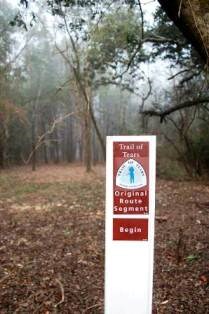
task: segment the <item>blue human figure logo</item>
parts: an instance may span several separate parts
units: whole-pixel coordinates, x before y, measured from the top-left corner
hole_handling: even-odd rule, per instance
[[[130,184],[133,184],[134,182],[135,176],[134,171],[135,171],[133,166],[132,166],[130,167],[129,168],[129,172],[130,180]]]

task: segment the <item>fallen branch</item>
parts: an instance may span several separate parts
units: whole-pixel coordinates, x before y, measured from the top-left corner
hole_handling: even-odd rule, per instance
[[[95,304],[87,308],[83,311],[83,314],[87,313],[88,311],[93,309],[94,308],[102,306],[102,304],[100,303],[96,303],[98,304]]]
[[[155,219],[157,221],[160,223],[162,222],[166,222],[168,219],[168,217],[166,216],[156,216]]]
[[[0,283],[1,283],[7,279],[10,275],[8,274],[6,275],[1,279],[0,278]]]
[[[60,288],[61,292],[61,299],[58,303],[53,306],[56,307],[64,302],[65,298],[64,292],[64,288],[60,280],[56,278],[55,280],[58,284]]]
[[[209,201],[205,202],[196,202],[196,206],[197,206],[201,209],[208,210],[209,208]]]
[[[185,237],[184,232],[182,227],[180,227],[178,233],[178,237],[176,245],[176,254],[177,264],[181,264],[180,263],[182,260],[184,256],[186,247]]]

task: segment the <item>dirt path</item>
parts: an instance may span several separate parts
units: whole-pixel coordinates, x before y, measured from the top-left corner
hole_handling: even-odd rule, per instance
[[[38,313],[42,314],[61,313],[77,314],[84,313],[103,313],[103,279],[104,257],[104,168],[98,167],[89,175],[78,165],[74,166],[40,167],[36,173],[32,173],[29,168],[20,168],[0,172],[0,313],[26,313]],[[157,180],[157,210],[155,256],[154,297],[154,313],[166,313],[205,314],[209,313],[209,295],[208,276],[205,272],[209,271],[209,209],[206,204],[201,204],[209,201],[209,186],[192,182],[176,182]]]

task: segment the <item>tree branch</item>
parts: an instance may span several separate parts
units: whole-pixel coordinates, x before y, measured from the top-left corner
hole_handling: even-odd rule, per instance
[[[168,43],[175,44],[178,42],[171,39],[160,36],[158,36],[154,34],[151,36],[144,37],[144,32],[144,30],[143,29],[141,36],[143,36],[143,37],[141,37],[136,47],[135,46],[135,50],[132,55],[131,55],[126,67],[122,72],[114,76],[113,79],[122,78],[129,70],[133,62],[143,45],[143,44],[148,43],[155,43],[160,44]],[[140,26],[143,28],[144,26],[145,25]]]
[[[139,111],[143,113],[145,103],[150,96],[152,92],[152,84],[150,79],[148,76],[148,87],[149,87],[147,92],[145,96],[144,94],[142,97],[142,100],[141,105]]]
[[[177,105],[164,110],[165,111],[157,111],[153,109],[147,110],[142,112],[143,114],[152,116],[156,116],[160,117],[161,122],[163,122],[166,116],[171,114],[172,113],[182,109],[191,107],[196,106],[203,105],[201,104],[209,103],[209,97],[201,97],[203,98],[199,98],[192,100],[186,101]]]
[[[141,22],[141,38],[143,41],[144,37],[144,15],[141,3],[141,0],[138,0],[139,10],[140,8]]]
[[[31,159],[35,153],[44,142],[45,144],[45,140],[46,136],[52,134],[55,129],[57,125],[61,123],[69,117],[77,114],[77,112],[70,112],[65,115],[54,120],[52,124],[48,130],[40,136],[39,137],[37,143],[36,143],[34,148],[29,155],[27,159],[28,160],[23,160],[25,164],[30,164],[28,163],[32,160]]]
[[[178,72],[169,77],[168,80],[171,80],[180,75],[186,72],[190,72],[191,70],[191,68],[187,69],[180,70],[179,72]]]
[[[197,71],[199,72],[194,72],[184,78],[180,81],[180,86],[182,86],[186,83],[193,79],[195,77],[199,76],[201,72],[202,71]]]

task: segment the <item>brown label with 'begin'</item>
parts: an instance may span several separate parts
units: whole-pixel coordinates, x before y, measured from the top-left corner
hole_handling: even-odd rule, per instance
[[[125,240],[134,241],[138,240],[143,241],[147,241],[148,239],[148,219],[132,219],[120,218],[117,218],[113,219],[113,240]]]

